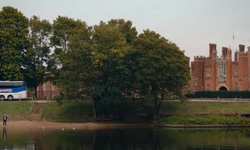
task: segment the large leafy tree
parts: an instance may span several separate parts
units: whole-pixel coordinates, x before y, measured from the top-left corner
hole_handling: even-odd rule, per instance
[[[65,59],[65,55],[69,49],[70,39],[73,35],[78,35],[78,31],[82,30],[82,29],[86,28],[86,24],[80,20],[74,20],[74,19],[62,16],[57,16],[59,17],[55,20],[54,21],[52,25],[52,36],[50,40],[51,41],[51,45],[53,48],[54,52],[49,63],[50,72],[54,75],[53,76],[51,79],[56,85],[57,83],[57,82],[60,77],[60,69],[62,66],[62,59]]]
[[[31,46],[26,52],[25,55],[25,65],[23,71],[26,82],[29,87],[34,89],[35,93],[35,97],[37,96],[37,92],[36,87],[46,81],[46,75],[50,75],[47,70],[48,62],[50,59],[50,39],[49,41],[51,34],[51,24],[46,20],[40,20],[40,18],[36,16],[33,16],[30,20],[30,26],[29,24],[30,30],[29,39]]]
[[[74,30],[75,34],[71,35],[68,40],[68,46],[69,46],[67,51],[60,54],[60,61],[62,65],[59,72],[59,78],[57,82],[57,84],[60,88],[62,93],[66,96],[70,98],[81,98],[87,93],[86,88],[88,80],[88,75],[90,71],[90,69],[92,65],[92,52],[90,36],[91,36],[91,31],[88,27],[85,22],[81,22],[81,26],[80,23],[81,28],[75,28]]]
[[[64,52],[68,50],[69,46],[69,39],[72,35],[77,34],[78,30],[85,27],[86,24],[84,23],[80,20],[75,20],[71,18],[60,16],[55,20],[54,21],[52,25],[53,27],[53,34],[51,38],[51,42],[53,46],[54,46],[56,50],[60,51],[64,51]]]
[[[0,65],[0,80],[24,80],[22,72],[21,74],[21,69],[24,63],[23,58],[25,52],[28,48],[29,47],[28,36],[29,29],[28,28],[29,24],[28,20],[23,14],[13,7],[8,6],[2,8],[2,11],[0,11]]]
[[[136,37],[137,33],[134,27],[132,27],[130,21],[125,22],[123,19],[118,20],[112,20],[107,23],[102,22],[98,25],[94,26],[94,28],[88,27],[84,23],[80,24],[78,19],[76,25],[71,30],[68,26],[68,32],[67,49],[57,46],[57,49],[61,49],[58,55],[62,66],[60,69],[60,77],[57,83],[64,95],[71,98],[79,98],[86,94],[90,94],[94,96],[94,114],[96,114],[96,107],[99,114],[107,114],[112,115],[115,111],[115,106],[119,103],[123,96],[122,93],[127,85],[126,75],[127,69],[123,62],[123,58],[126,52],[129,48],[128,41],[132,41]],[[74,24],[73,22],[68,24]]]
[[[166,39],[158,34],[152,31],[148,30],[144,30],[143,34],[140,34],[134,43],[134,48],[137,50],[134,52],[138,57],[137,63],[135,64],[136,68],[134,68],[135,73],[134,74],[136,79],[135,86],[142,96],[143,95],[146,99],[148,99],[155,103],[154,104],[154,116],[157,117],[161,114],[161,100],[159,97],[169,91],[177,92],[178,90],[178,95],[182,96],[181,90],[188,82],[189,77],[189,73],[188,58],[184,54],[174,43],[170,42]]]
[[[126,39],[117,27],[108,24],[103,22],[102,21],[99,25],[94,27],[93,35],[94,55],[94,61],[92,75],[91,73],[93,86],[92,94],[96,96],[94,101],[98,104],[96,109],[100,108],[102,113],[105,115],[109,115],[113,116],[116,111],[116,107],[115,106],[119,104],[123,98],[122,93],[123,89],[125,89],[126,85],[125,83],[126,79],[124,72],[126,72],[126,66],[123,66],[123,58],[126,52],[129,48]]]
[[[108,21],[108,24],[118,29],[122,34],[126,40],[127,43],[130,44],[131,44],[134,39],[136,38],[138,33],[137,34],[136,28],[132,26],[132,22],[128,20],[129,21],[125,21],[124,19],[110,19],[112,20]]]
[[[122,72],[123,78],[123,88],[124,86],[123,90],[122,88],[123,96],[130,96],[130,95],[133,91],[135,84],[133,84],[135,81],[135,77],[134,79],[135,74],[133,74],[137,71],[135,67],[138,59],[139,57],[138,52],[137,54],[133,48],[132,50],[132,44],[137,38],[137,33],[138,35],[136,28],[132,26],[132,22],[128,20],[129,21],[125,21],[124,19],[112,19],[107,23],[111,26],[112,26],[121,32],[126,41],[128,46],[129,46],[127,50],[125,51],[124,52],[124,57],[120,58],[122,59],[121,62],[122,62],[121,66],[123,66],[123,74]]]

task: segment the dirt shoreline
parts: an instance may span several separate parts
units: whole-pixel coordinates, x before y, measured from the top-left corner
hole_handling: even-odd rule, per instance
[[[63,130],[93,130],[102,129],[121,128],[138,128],[153,127],[156,125],[150,124],[128,124],[112,123],[98,122],[78,123],[66,123],[60,122],[40,121],[33,121],[25,120],[22,120],[18,121],[8,121],[6,127],[10,129],[19,130],[25,130],[36,129],[48,130],[52,129]],[[167,125],[162,125],[162,127],[167,128],[239,128],[250,127],[250,125],[201,125],[171,125],[165,124]],[[4,127],[3,125],[0,126]]]
[[[127,124],[113,123],[97,122],[79,123],[69,123],[59,122],[41,121],[36,121],[22,120],[20,121],[8,121],[6,126],[5,127],[12,129],[18,130],[37,129],[52,129],[67,130],[71,130],[90,129],[101,129],[116,128],[137,127],[153,127],[153,125],[143,124]],[[3,125],[0,126],[4,127]]]

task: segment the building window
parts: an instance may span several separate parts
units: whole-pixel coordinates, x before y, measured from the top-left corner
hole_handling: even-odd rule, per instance
[[[207,84],[207,90],[211,89],[210,88],[210,84]]]
[[[226,65],[224,64],[218,64],[218,77],[225,77],[226,75]]]
[[[238,82],[235,82],[235,88],[238,89],[239,87],[239,86]]]
[[[235,76],[238,76],[238,70],[235,70],[234,73]]]
[[[210,78],[210,72],[207,72],[206,75],[207,78]]]

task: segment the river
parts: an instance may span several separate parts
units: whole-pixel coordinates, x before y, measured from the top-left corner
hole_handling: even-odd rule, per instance
[[[21,130],[12,130],[5,127],[2,131],[2,137],[0,140],[1,149],[7,149],[50,150],[126,150],[177,150],[182,149],[193,150],[206,149],[213,150],[250,149],[250,128],[232,129],[178,129],[156,128],[123,128],[103,129],[73,130],[75,129],[67,130],[49,130],[43,129],[19,131]]]

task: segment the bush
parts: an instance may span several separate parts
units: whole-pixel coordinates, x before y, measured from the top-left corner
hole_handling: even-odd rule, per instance
[[[250,98],[250,91],[195,91],[197,92],[193,93],[186,94],[187,97],[192,98],[219,98],[217,97],[222,98]]]
[[[171,116],[164,120],[163,121],[164,124],[168,124],[185,125],[230,125],[243,125],[250,124],[250,119],[238,116],[229,116],[231,117],[225,116]]]

